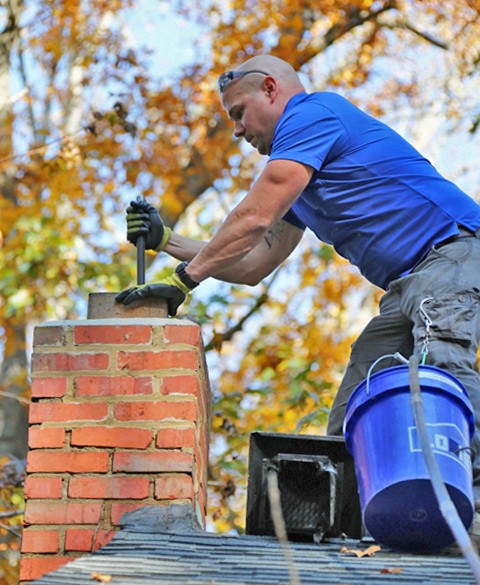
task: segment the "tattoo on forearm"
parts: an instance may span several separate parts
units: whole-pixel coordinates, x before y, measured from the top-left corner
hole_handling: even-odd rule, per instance
[[[264,238],[269,248],[271,248],[273,244],[274,239],[280,241],[284,228],[283,222],[281,220],[274,223],[268,230]]]

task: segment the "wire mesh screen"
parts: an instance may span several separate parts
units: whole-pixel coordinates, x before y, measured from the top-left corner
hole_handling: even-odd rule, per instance
[[[280,454],[273,459],[264,461],[264,476],[270,468],[277,471],[282,511],[287,531],[290,534],[316,535],[321,538],[333,525],[335,520],[335,502],[337,475],[337,468],[327,456],[304,456]]]

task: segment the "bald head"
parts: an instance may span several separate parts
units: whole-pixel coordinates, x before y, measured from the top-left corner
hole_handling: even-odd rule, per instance
[[[259,55],[243,63],[233,71],[226,72],[219,77],[219,86],[221,94],[223,107],[234,124],[234,136],[243,137],[262,154],[270,154],[276,124],[283,114],[287,104],[293,96],[305,90],[297,74],[291,65],[281,59],[268,55]]]
[[[282,86],[295,88],[299,91],[305,91],[296,72],[290,64],[283,60],[273,56],[267,55],[258,55],[246,61],[236,68],[238,72],[253,70],[259,70],[269,74],[276,78],[280,82]],[[247,80],[247,76],[243,79]]]
[[[289,63],[279,58],[269,55],[258,55],[241,64],[237,69],[239,71],[244,71],[253,69],[264,70],[284,83],[297,84],[302,85],[295,70]]]
[[[278,84],[282,96],[288,99],[294,95],[305,90],[294,68],[287,62],[277,57],[269,55],[257,55],[243,63],[234,70],[231,78],[224,81],[224,86],[220,85],[221,94],[228,87],[236,85],[241,86],[243,91],[257,90],[261,83],[261,75],[269,75],[275,78]],[[237,74],[243,72],[250,74],[243,76]],[[251,76],[250,73],[257,73]]]

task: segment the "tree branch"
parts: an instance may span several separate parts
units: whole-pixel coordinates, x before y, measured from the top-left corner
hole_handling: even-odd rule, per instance
[[[47,129],[49,126],[50,117],[52,106],[52,101],[54,94],[54,82],[56,74],[57,64],[55,60],[50,69],[49,73],[49,77],[48,86],[44,102],[45,102],[44,106],[43,119],[41,126],[43,129]]]
[[[238,321],[236,325],[227,330],[219,336],[214,336],[210,342],[205,346],[205,351],[209,351],[216,348],[224,342],[229,341],[233,338],[234,334],[241,330],[242,330],[243,326],[248,319],[261,308],[262,305],[268,300],[268,296],[266,293],[262,293],[257,299],[255,303],[251,309]]]
[[[32,95],[31,89],[28,80],[26,72],[22,48],[18,42],[18,49],[19,69],[21,78],[25,88],[30,96]],[[27,104],[28,115],[30,122],[35,143],[40,142],[37,127],[33,110],[32,100],[27,100]]]
[[[303,52],[299,52],[297,62],[291,64],[299,68],[331,45],[353,29],[366,23],[373,20],[377,20],[380,15],[388,11],[396,8],[396,0],[390,0],[377,10],[365,14],[366,11],[354,8],[343,21],[332,26],[323,36],[312,39]]]
[[[26,399],[8,391],[5,391],[0,389],[0,396],[13,399],[16,400],[21,403],[28,405],[30,405],[30,400]]]
[[[243,326],[249,318],[257,312],[267,301],[269,297],[268,295],[268,291],[279,274],[279,270],[277,269],[265,288],[264,292],[257,298],[255,303],[251,308],[235,325],[228,329],[218,336],[214,336],[205,347],[205,351],[209,351],[217,348],[222,345],[226,341],[230,341],[236,333],[242,330]]]
[[[449,46],[448,44],[438,40],[428,34],[421,31],[414,27],[411,23],[405,21],[399,23],[395,26],[390,28],[403,28],[412,32],[435,46],[444,50],[448,50]]]
[[[0,519],[6,518],[10,518],[16,516],[22,515],[25,512],[22,510],[11,510],[13,511],[4,512],[0,512]]]
[[[0,528],[5,530],[7,531],[14,536],[20,538],[21,536],[21,532],[17,530],[16,530],[10,526],[2,524],[0,524]]]

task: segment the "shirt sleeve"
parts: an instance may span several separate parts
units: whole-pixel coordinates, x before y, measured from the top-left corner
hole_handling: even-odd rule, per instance
[[[347,132],[338,115],[329,108],[314,101],[302,101],[297,104],[280,119],[275,130],[270,160],[286,159],[309,165],[318,172],[328,160],[335,157],[340,151],[347,138]]]
[[[300,229],[304,230],[306,229],[306,225],[301,221],[293,210],[294,209],[291,209],[287,211],[287,213],[283,216],[282,220],[283,220],[292,225],[299,228]]]

